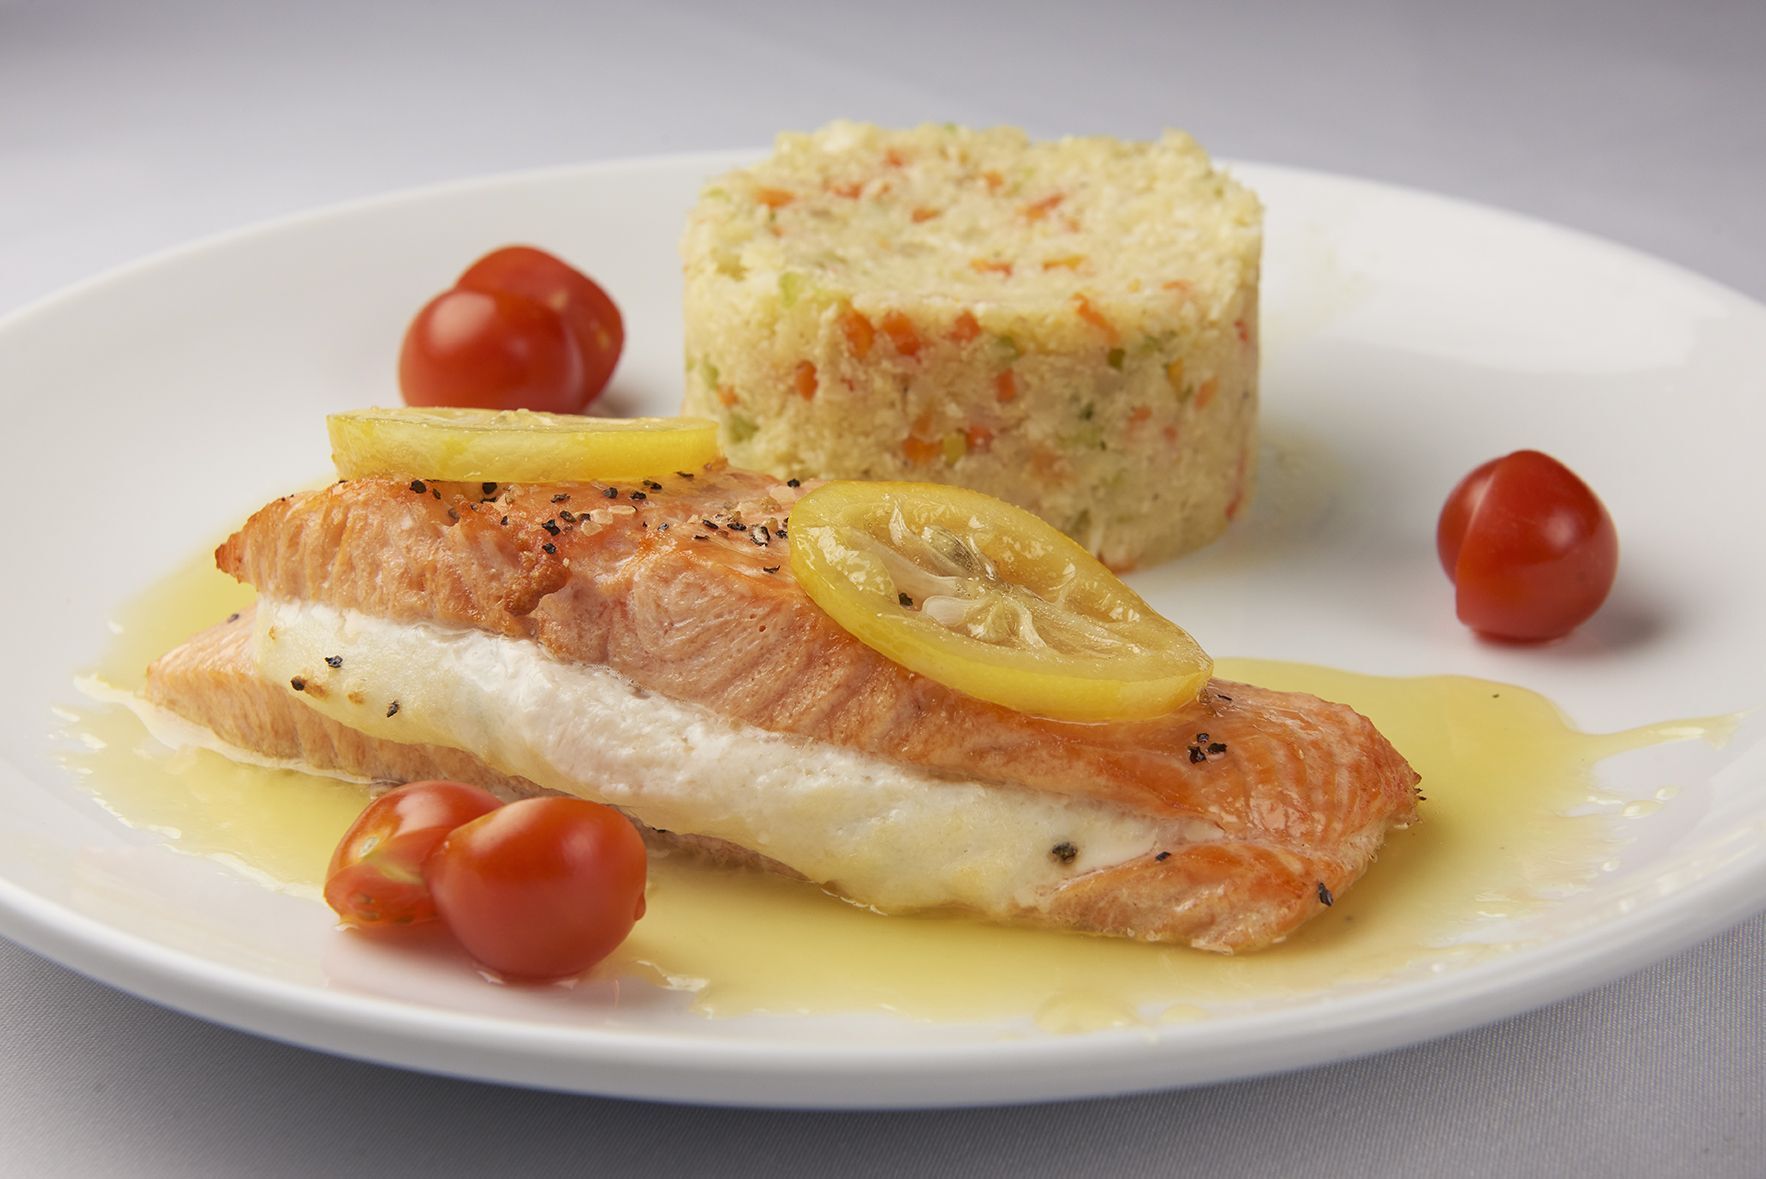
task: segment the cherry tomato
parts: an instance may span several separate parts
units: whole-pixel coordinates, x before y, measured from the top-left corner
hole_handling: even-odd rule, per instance
[[[482,964],[510,979],[535,981],[563,978],[584,972],[618,946],[644,912],[645,847],[633,826],[613,809],[574,798],[546,797],[520,800],[450,832],[423,869],[439,913],[463,947]]]
[[[407,925],[434,920],[437,912],[421,872],[425,861],[451,830],[501,806],[500,799],[475,786],[449,781],[421,781],[399,787],[374,800],[352,824],[335,851],[328,870],[324,898],[346,924],[361,927]]]
[[[1614,525],[1604,506],[1582,480],[1556,460],[1538,451],[1524,450],[1484,463],[1464,478],[1449,495],[1437,525],[1437,549],[1442,565],[1457,588],[1456,603],[1459,620],[1481,633],[1509,640],[1536,641],[1561,637],[1592,616],[1609,594],[1617,570],[1618,544]]]
[[[584,274],[550,254],[530,246],[508,246],[486,255],[466,270],[455,283],[458,289],[509,293],[538,301],[560,315],[577,343],[584,371],[585,405],[599,395],[612,375],[623,348],[623,321],[618,308],[602,288]]]
[[[407,330],[399,361],[400,384],[407,404],[422,406],[458,406],[574,412],[587,400],[580,352],[559,316],[538,302],[515,295],[454,289],[437,296],[421,310]]]

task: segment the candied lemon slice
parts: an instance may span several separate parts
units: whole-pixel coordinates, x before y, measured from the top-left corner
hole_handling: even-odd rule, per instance
[[[514,410],[448,408],[363,409],[330,415],[327,420],[335,467],[340,477],[411,476],[441,480],[515,482],[611,481],[652,477],[678,470],[694,470],[719,457],[716,423],[692,417],[615,419]]]
[[[975,491],[935,484],[831,482],[809,493],[792,508],[788,522],[792,572],[811,598],[848,632],[883,655],[950,688],[1026,713],[1073,721],[1140,719],[1163,715],[1195,698],[1212,673],[1212,661],[1187,632],[1160,615],[1076,542],[1028,511]]]

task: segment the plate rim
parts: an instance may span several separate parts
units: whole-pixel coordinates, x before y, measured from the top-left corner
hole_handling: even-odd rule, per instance
[[[1231,1039],[1245,1050],[1241,1063],[1163,1078],[1148,1071],[1178,1036],[1156,1028],[932,1045],[703,1037],[672,1031],[553,1025],[441,1009],[277,979],[203,958],[69,907],[13,881],[0,860],[0,934],[81,974],[200,1019],[342,1056],[458,1077],[596,1095],[734,1106],[810,1108],[925,1108],[1078,1098],[1221,1082],[1360,1057],[1465,1031],[1586,991],[1677,952],[1758,912],[1766,895],[1766,846],[1756,846],[1677,891],[1674,901],[1437,976],[1267,1012],[1225,1017],[1202,1031],[1184,1024],[1184,1044]],[[362,196],[255,222],[164,248],[50,292],[0,316],[0,355],[10,333],[108,286],[244,243],[412,203],[669,167],[728,168],[765,154],[756,148],[663,153],[471,176]],[[1630,245],[1517,211],[1430,190],[1311,168],[1223,158],[1226,168],[1370,191],[1537,230],[1609,253],[1660,278],[1766,313],[1766,305],[1748,293]],[[7,761],[8,786],[49,790],[36,774]],[[1034,1070],[1028,1064],[1079,1062],[1081,1084],[1059,1069]],[[937,1071],[939,1092],[902,1084]],[[858,1094],[823,1092],[822,1085],[841,1080],[857,1084]],[[944,1091],[986,1078],[987,1093]],[[1096,1073],[1119,1066],[1124,1084],[1107,1084]],[[737,1076],[766,1081],[747,1092],[728,1083]],[[635,1068],[637,1073],[600,1074],[608,1065]],[[570,1063],[579,1069],[573,1078],[555,1072]],[[1434,1013],[1426,1031],[1413,1026]]]

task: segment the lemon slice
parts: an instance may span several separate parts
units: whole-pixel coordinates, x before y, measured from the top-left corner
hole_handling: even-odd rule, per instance
[[[1187,632],[1157,613],[1077,543],[1036,516],[983,493],[938,484],[831,482],[802,497],[789,514],[791,570],[811,598],[850,634],[893,661],[961,692],[1026,713],[1072,721],[1142,719],[1163,715],[1194,699],[1212,674],[1212,661]]]
[[[440,480],[518,482],[612,481],[651,477],[677,470],[694,470],[719,457],[716,422],[699,418],[600,418],[516,410],[505,411],[461,408],[364,409],[330,415],[327,422],[338,477],[411,476]]]

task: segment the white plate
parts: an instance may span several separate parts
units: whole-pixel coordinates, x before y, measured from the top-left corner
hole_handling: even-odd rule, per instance
[[[1203,1082],[1338,1059],[1440,1035],[1554,1000],[1640,966],[1748,916],[1766,898],[1766,741],[1753,721],[1722,751],[1676,745],[1649,764],[1682,788],[1593,891],[1542,914],[1547,942],[1435,978],[1346,995],[1302,997],[1240,1017],[1071,1037],[868,1018],[703,1018],[647,1008],[590,1023],[546,995],[364,970],[319,905],[272,892],[111,820],[53,761],[50,708],[103,647],[108,610],[266,499],[311,477],[325,452],[322,411],[393,399],[392,356],[408,315],[488,244],[531,239],[585,261],[625,306],[631,338],[610,402],[617,410],[673,411],[680,374],[676,231],[701,178],[741,158],[699,156],[497,178],[356,204],[197,244],[87,283],[0,323],[0,393],[11,522],[0,684],[0,932],[91,975],[200,1016],[330,1051],[465,1076],[624,1096],[766,1105],[938,1105],[1077,1096]],[[1265,391],[1267,436],[1309,454],[1332,478],[1289,490],[1319,497],[1301,536],[1256,513],[1203,557],[1137,579],[1216,652],[1318,662],[1383,673],[1460,672],[1526,684],[1556,698],[1584,728],[1602,729],[1752,708],[1766,701],[1766,573],[1758,514],[1766,499],[1765,308],[1676,268],[1561,229],[1435,197],[1311,173],[1248,164],[1238,169],[1268,204]],[[1571,641],[1539,650],[1489,648],[1461,631],[1435,560],[1431,528],[1442,494],[1473,463],[1523,445],[1559,453],[1600,490],[1620,524],[1624,567],[1614,601]]]

